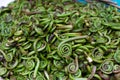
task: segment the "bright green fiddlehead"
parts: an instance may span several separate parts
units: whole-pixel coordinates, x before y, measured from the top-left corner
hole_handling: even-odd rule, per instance
[[[5,73],[6,75],[7,69],[5,67],[1,67],[0,65],[0,76],[4,75]]]

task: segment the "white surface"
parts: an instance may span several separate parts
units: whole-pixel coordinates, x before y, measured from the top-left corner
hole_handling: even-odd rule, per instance
[[[1,76],[0,79],[0,80],[4,80]]]
[[[0,7],[5,6],[3,7],[7,7],[7,6],[9,3],[15,1],[13,0],[0,0]]]

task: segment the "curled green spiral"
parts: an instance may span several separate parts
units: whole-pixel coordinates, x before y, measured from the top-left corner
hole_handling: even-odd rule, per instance
[[[71,63],[67,66],[67,71],[70,73],[76,73],[79,67],[78,62],[78,56],[76,56],[75,59],[75,61]]]
[[[35,63],[33,59],[28,59],[27,61],[26,59],[25,65],[26,69],[31,70],[35,67]]]
[[[42,76],[44,75],[39,72],[37,72],[36,77],[33,77],[34,73],[32,70],[30,74],[29,75],[29,79],[31,80],[35,80],[33,79],[38,80],[46,80],[44,76]]]
[[[107,74],[111,74],[113,70],[114,63],[110,60],[107,60],[105,61],[101,64],[100,70],[104,73]]]
[[[34,41],[33,46],[34,50],[37,54],[37,49],[42,45],[40,41],[40,38],[38,38]]]
[[[74,63],[70,63],[72,64],[69,64],[68,71],[71,73],[75,73],[76,71],[76,67]]]
[[[92,56],[94,61],[100,63],[102,62],[102,58],[105,56],[103,56],[104,52],[101,48],[97,47],[99,48],[95,48],[92,52]]]
[[[116,64],[115,64],[113,68],[113,73],[120,73],[120,65]]]
[[[34,51],[29,52],[28,56],[30,56],[43,50],[46,48],[46,42],[44,41],[40,42],[42,41],[39,41],[39,38],[35,40],[33,45]]]
[[[107,45],[111,43],[111,37],[107,35],[107,30],[106,32],[105,30],[104,35],[108,40],[109,41],[105,44]]]
[[[60,56],[66,57],[71,55],[72,53],[72,46],[70,44],[66,43],[64,44],[63,44],[60,46],[58,48],[59,52],[58,50],[59,57]]]
[[[75,74],[69,74],[69,78],[72,80],[74,80],[76,78],[80,78],[82,75],[82,73],[80,69],[79,68]]]
[[[39,68],[40,62],[39,58],[37,56],[34,56],[30,57],[23,57],[21,58],[26,60],[27,59],[32,59],[33,61],[33,58],[36,62],[34,71],[33,76],[33,78],[36,78],[37,73]],[[31,69],[32,69],[32,68],[31,67]]]
[[[13,53],[10,53],[6,54],[7,58],[6,56],[6,61],[9,62],[11,62],[13,59]]]
[[[19,63],[18,59],[15,59],[15,61],[7,62],[4,64],[3,65],[8,69],[15,69],[13,68],[17,67],[18,63]]]
[[[0,76],[4,75],[5,73],[6,75],[7,69],[5,67],[1,67],[0,65]]]
[[[7,62],[11,62],[13,58],[13,54],[11,53],[6,54],[3,50],[0,50],[0,52],[4,57]]]

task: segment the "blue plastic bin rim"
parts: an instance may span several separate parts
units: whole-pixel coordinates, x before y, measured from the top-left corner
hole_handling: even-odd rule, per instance
[[[120,0],[110,0],[112,1],[116,3],[117,3],[118,6],[120,6]],[[84,0],[76,0],[79,2],[86,3],[86,1]]]

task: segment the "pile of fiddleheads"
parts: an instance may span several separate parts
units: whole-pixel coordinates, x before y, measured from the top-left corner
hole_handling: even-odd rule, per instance
[[[9,6],[5,8],[0,9],[0,77],[6,80],[119,80],[120,70],[120,13],[116,10],[118,9],[111,6],[107,6],[102,3],[98,3],[94,2],[86,5],[79,3],[74,2],[71,0],[17,0],[13,3],[9,4]]]

